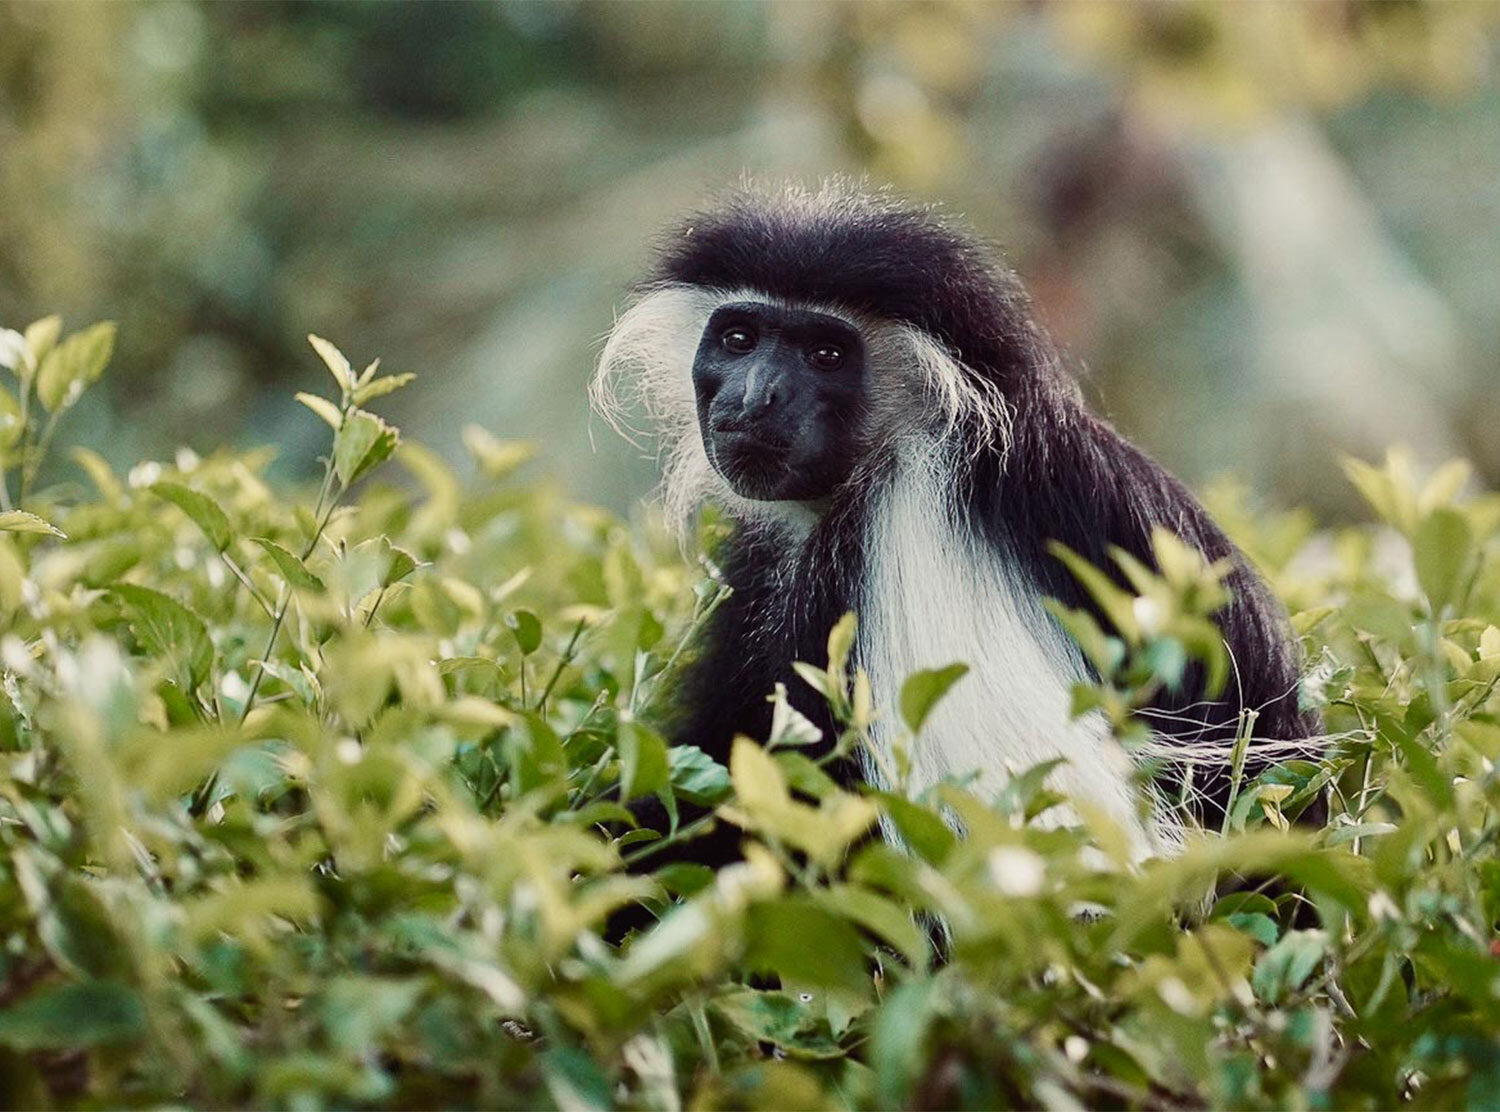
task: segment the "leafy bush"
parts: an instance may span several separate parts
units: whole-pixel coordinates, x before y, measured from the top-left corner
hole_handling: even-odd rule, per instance
[[[1253,515],[1235,490],[1216,491],[1214,507],[1288,600],[1310,651],[1305,697],[1322,706],[1332,736],[1326,759],[1243,778],[1226,827],[1134,872],[1106,821],[1047,828],[1025,822],[1055,805],[1040,768],[1018,777],[991,803],[952,783],[924,798],[841,790],[806,752],[807,728],[784,704],[765,746],[740,743],[727,770],[690,748],[666,749],[648,713],[691,629],[720,597],[711,569],[684,564],[669,541],[515,476],[528,450],[467,431],[479,478],[469,485],[366,408],[409,377],[356,374],[333,346],[313,340],[336,380],[333,398],[301,397],[332,429],[321,488],[301,500],[263,480],[270,449],[143,463],[122,480],[86,447],[72,450],[81,482],[32,489],[60,416],[107,365],[107,325],[61,339],[55,319],[0,338],[17,389],[0,391],[0,763],[0,1080],[5,1104],[641,1106],[1428,1106],[1500,1104],[1499,862],[1500,497],[1459,497],[1467,472],[1451,464],[1420,485],[1406,457],[1347,467],[1381,524],[1317,533],[1303,515]],[[1222,597],[1216,570],[1162,536],[1160,575],[1128,567],[1138,599],[1098,579],[1100,604],[1120,614],[1122,638],[1059,610],[1100,671],[1076,702],[1106,712],[1127,744],[1139,739],[1131,707],[1194,660],[1226,669],[1202,621]],[[649,870],[662,841],[635,829],[621,800],[651,794],[704,806],[747,831],[745,861],[715,873],[678,863]],[[831,632],[829,657],[803,669],[847,726],[840,750],[858,745],[872,712],[868,683],[848,665],[852,618]],[[913,676],[900,702],[913,732],[960,669]],[[613,910],[649,899],[664,917],[617,948],[604,935]],[[1317,794],[1330,800],[1323,830],[1286,823]],[[903,845],[867,836],[880,820]]]

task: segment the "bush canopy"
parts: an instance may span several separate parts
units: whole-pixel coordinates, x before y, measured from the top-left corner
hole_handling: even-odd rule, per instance
[[[1320,532],[1304,513],[1258,513],[1229,485],[1211,492],[1211,506],[1288,603],[1308,653],[1302,695],[1328,722],[1324,755],[1248,776],[1236,747],[1236,795],[1223,829],[1194,834],[1179,854],[1130,867],[1121,833],[1095,815],[1051,827],[1030,822],[1058,805],[1042,766],[1020,773],[992,800],[957,782],[908,798],[898,749],[889,792],[838,786],[782,691],[772,737],[738,741],[727,769],[690,746],[667,747],[652,716],[694,631],[723,595],[711,561],[690,562],[649,523],[633,527],[523,475],[530,449],[467,429],[476,478],[466,481],[371,410],[412,376],[354,369],[333,345],[313,337],[333,388],[298,396],[330,429],[320,485],[304,493],[267,482],[270,447],[141,463],[122,478],[86,446],[42,470],[63,415],[107,368],[114,330],[102,324],[65,337],[52,317],[0,339],[0,749],[0,1101],[9,1106],[918,1107],[1493,1107],[1500,1103],[1500,781],[1500,496],[1475,493],[1457,462],[1419,481],[1407,456],[1344,465],[1376,521]],[[1234,682],[1208,617],[1224,598],[1218,569],[1161,533],[1157,569],[1075,567],[1119,632],[1058,609],[1097,673],[1074,692],[1077,712],[1105,714],[1127,747],[1142,737],[1134,707],[1195,664]],[[869,683],[851,662],[852,615],[829,632],[828,656],[800,669],[843,724],[835,754],[860,747],[874,712]],[[710,820],[744,829],[744,860],[714,872],[661,854]],[[964,670],[956,665],[908,679],[899,703],[909,738]],[[635,827],[626,802],[654,794],[671,813],[715,807],[664,837]],[[616,945],[605,928],[613,912],[643,900],[659,919]],[[1328,802],[1322,829],[1294,821],[1319,796]]]

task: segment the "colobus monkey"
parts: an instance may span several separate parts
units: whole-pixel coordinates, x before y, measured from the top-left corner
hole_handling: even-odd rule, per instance
[[[1015,276],[998,265],[980,243],[927,211],[841,185],[771,194],[744,191],[679,226],[607,340],[592,391],[596,406],[618,423],[637,406],[652,424],[662,452],[665,508],[681,523],[705,500],[726,510],[734,529],[718,559],[732,595],[710,618],[680,691],[674,737],[726,761],[734,735],[767,736],[774,684],[785,683],[793,705],[834,737],[823,701],[792,671],[793,661],[822,662],[829,628],[848,610],[859,616],[855,658],[870,676],[880,713],[873,742],[890,746],[901,682],[911,671],[963,661],[971,667],[933,714],[911,750],[911,788],[976,773],[981,791],[1042,760],[1065,757],[1049,783],[1105,812],[1129,832],[1141,857],[1173,840],[1171,816],[1142,816],[1128,758],[1097,715],[1070,720],[1070,685],[1088,674],[1086,662],[1042,604],[1049,596],[1102,615],[1047,546],[1054,538],[1105,569],[1114,545],[1152,566],[1151,529],[1162,524],[1211,559],[1230,558],[1233,599],[1216,617],[1235,664],[1235,678],[1221,698],[1207,698],[1201,677],[1159,694],[1149,711],[1159,737],[1188,752],[1217,754],[1218,768],[1190,761],[1201,819],[1216,824],[1228,793],[1227,753],[1243,708],[1258,708],[1258,739],[1310,739],[1321,725],[1298,705],[1299,653],[1278,603],[1199,503],[1181,484],[1089,410],[1031,313]],[[858,774],[875,780],[878,766],[867,760]]]

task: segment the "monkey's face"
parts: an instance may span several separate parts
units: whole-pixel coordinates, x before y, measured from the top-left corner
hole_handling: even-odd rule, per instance
[[[857,454],[857,433],[868,371],[865,348],[858,331],[845,321],[822,313],[746,301],[722,305],[711,315],[698,346],[693,369],[700,433],[709,462],[737,494],[749,499],[768,501],[811,501],[825,497],[850,476]]]

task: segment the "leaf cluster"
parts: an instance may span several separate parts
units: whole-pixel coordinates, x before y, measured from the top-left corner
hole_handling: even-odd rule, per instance
[[[19,496],[0,518],[0,1088],[7,1105],[692,1107],[1487,1106],[1500,1101],[1495,924],[1500,918],[1500,503],[1451,466],[1421,484],[1405,457],[1348,467],[1379,521],[1324,534],[1229,501],[1217,508],[1292,606],[1311,662],[1302,697],[1321,708],[1331,732],[1322,760],[1289,761],[1242,785],[1228,832],[1191,833],[1180,853],[1135,865],[1108,823],[1050,792],[1045,764],[994,787],[954,781],[912,796],[904,768],[964,667],[919,672],[899,692],[892,750],[867,745],[882,704],[854,660],[854,618],[830,630],[827,658],[799,668],[839,721],[832,758],[811,758],[817,730],[775,690],[771,735],[737,742],[727,769],[692,747],[667,748],[648,711],[725,590],[658,532],[565,500],[521,471],[530,449],[468,430],[479,477],[468,482],[366,407],[410,378],[355,371],[333,344],[313,340],[336,389],[302,398],[331,436],[318,490],[273,487],[264,450],[146,462],[120,477],[87,449],[76,449],[77,478]],[[1121,562],[1126,587],[1065,554],[1120,632],[1106,636],[1077,612],[1056,611],[1096,669],[1074,709],[1104,716],[1128,744],[1149,691],[1193,666],[1218,674],[1210,616],[1223,599],[1222,571],[1161,533],[1154,568]],[[0,340],[17,385],[7,467],[20,474],[44,447],[49,417],[103,368],[102,331],[64,340],[45,322]],[[743,833],[744,860],[713,872],[661,853],[714,823]],[[839,784],[829,761],[861,753],[883,767],[887,791]],[[1278,819],[1315,794],[1328,800],[1327,826],[1286,830]],[[638,829],[626,803],[652,795],[672,818],[667,833]],[[611,915],[643,902],[653,924],[615,940]]]

